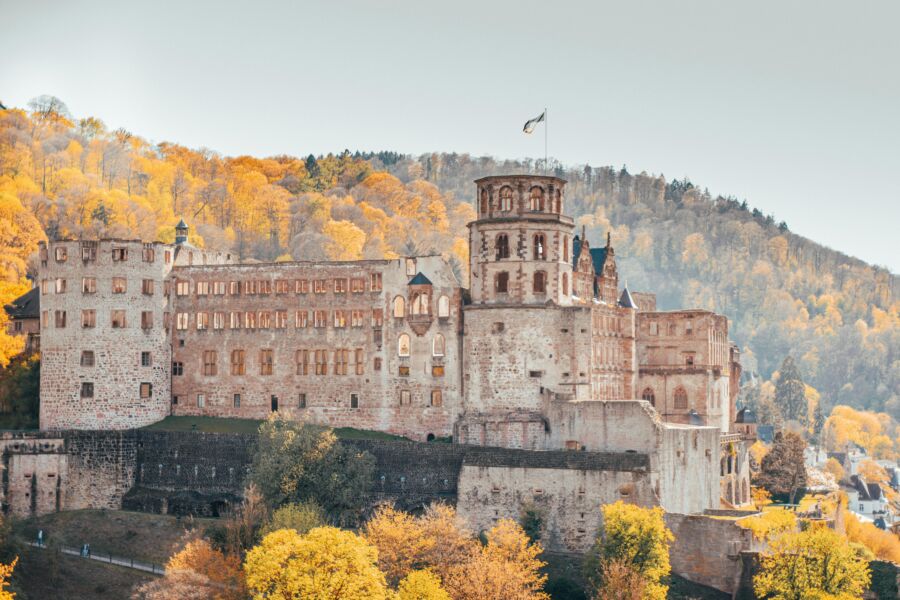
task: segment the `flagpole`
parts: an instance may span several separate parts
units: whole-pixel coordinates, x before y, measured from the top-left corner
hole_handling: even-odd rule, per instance
[[[545,171],[549,174],[548,161],[548,137],[549,117],[547,107],[545,107],[544,115],[545,115],[544,122],[545,120]]]

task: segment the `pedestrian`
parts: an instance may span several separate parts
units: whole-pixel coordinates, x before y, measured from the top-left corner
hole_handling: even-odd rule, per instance
[[[37,541],[38,547],[43,547],[44,543],[43,542],[43,531],[44,530],[40,529],[37,534]]]

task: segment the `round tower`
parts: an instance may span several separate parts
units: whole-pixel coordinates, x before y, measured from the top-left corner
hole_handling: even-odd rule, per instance
[[[470,253],[471,295],[473,304],[543,304],[572,305],[572,247],[574,220],[563,214],[565,181],[557,177],[536,175],[503,175],[477,179],[477,220],[470,223]]]

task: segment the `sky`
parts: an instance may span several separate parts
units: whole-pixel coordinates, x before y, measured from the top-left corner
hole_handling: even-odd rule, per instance
[[[608,165],[690,180],[715,194],[732,195],[787,223],[795,233],[900,273],[900,34],[900,1],[783,1],[727,2],[720,0],[543,2],[494,0],[437,2],[419,0],[243,1],[0,0],[0,100],[8,106],[25,107],[29,99],[44,93],[60,97],[76,117],[98,116],[111,128],[123,127],[148,140],[211,148],[225,155],[319,154],[344,150],[388,150],[414,154],[441,151],[510,158],[543,157],[543,129],[528,137],[521,132],[524,122],[549,107],[549,155],[567,164]]]

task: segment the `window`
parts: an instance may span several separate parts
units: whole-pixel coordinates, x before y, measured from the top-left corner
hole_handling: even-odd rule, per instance
[[[272,375],[273,371],[274,363],[273,350],[269,349],[262,349],[260,352],[260,375]]]
[[[650,335],[657,335],[659,334],[658,323],[652,320],[649,324],[649,331]]]
[[[230,281],[228,285],[229,289],[229,294],[235,296],[240,294],[240,282],[236,281]]]
[[[327,375],[327,350],[316,350],[314,355],[315,361],[315,375]]]
[[[545,271],[536,271],[533,276],[533,293],[538,294],[546,294],[546,288],[547,276]]]
[[[226,285],[225,281],[216,281],[212,283],[212,290],[214,295],[225,295]]]
[[[141,351],[141,367],[148,367],[152,365],[152,357],[151,352],[147,351]]]
[[[382,273],[370,273],[370,291],[377,292],[382,290]]]
[[[141,311],[141,328],[145,330],[152,329],[153,325],[153,311]]]
[[[183,362],[178,361],[172,363],[172,372],[173,376],[179,376],[183,375]]]
[[[45,329],[49,327],[49,311],[45,310],[43,312],[42,310],[41,321],[41,327]]]
[[[206,376],[213,376],[217,374],[217,355],[216,351],[207,350],[203,352],[202,374]]]
[[[358,394],[354,393],[350,393],[350,407],[355,409],[359,407],[359,398]]]
[[[546,260],[546,253],[545,238],[544,234],[535,234],[533,238],[533,260]]]
[[[188,296],[190,289],[190,282],[185,280],[180,280],[176,282],[176,296]]]
[[[346,311],[342,310],[335,310],[333,315],[335,328],[346,328]]]
[[[531,189],[530,197],[531,203],[531,211],[544,212],[544,190],[536,186]]]
[[[653,389],[648,387],[643,390],[642,395],[642,399],[648,402],[655,407],[655,395]]]
[[[323,328],[327,326],[327,311],[321,310],[315,310],[314,313],[314,327],[319,328]]]
[[[499,209],[504,212],[512,210],[513,191],[511,187],[505,186],[501,188],[499,196]]]
[[[289,281],[280,279],[275,281],[275,294],[284,294],[288,293],[289,289]]]
[[[195,287],[195,292],[197,296],[205,296],[209,295],[210,286],[208,281],[197,281]]]
[[[66,319],[67,315],[66,311],[62,310],[55,310],[55,326],[58,328],[66,328]]]
[[[225,313],[221,312],[215,312],[213,315],[213,330],[220,330],[224,329],[225,321]]]
[[[299,279],[295,281],[295,293],[300,294],[307,294],[309,291],[309,281],[304,279],[302,280]]]
[[[206,330],[209,325],[209,313],[205,312],[198,312],[196,315],[196,330]]]
[[[84,367],[93,367],[95,364],[95,355],[94,351],[89,350],[85,350],[81,352],[80,365]]]
[[[196,398],[197,400],[197,408],[201,408],[205,407],[205,394],[200,393],[202,394],[197,394]]]
[[[145,399],[152,397],[152,384],[148,382],[141,382],[139,388],[140,398]]]
[[[257,294],[257,290],[258,288],[257,283],[254,279],[249,281],[243,281],[242,283],[243,295],[253,295]]]
[[[361,278],[353,278],[350,282],[350,288],[352,293],[363,293],[365,290],[365,279]]]
[[[687,409],[688,405],[687,394],[684,388],[679,386],[674,393],[674,409]]]
[[[354,370],[357,375],[362,375],[364,372],[364,353],[362,348],[357,348],[354,352]]]
[[[80,398],[92,398],[94,395],[94,384],[91,382],[82,382],[81,385]]]
[[[432,365],[432,377],[443,377],[445,373],[444,365]]]
[[[112,248],[112,257],[114,262],[125,261],[127,260],[127,248]]]
[[[66,262],[67,258],[67,248],[64,246],[57,246],[55,249],[55,258],[57,262]]]
[[[176,330],[187,330],[189,321],[189,314],[185,312],[176,313]]]
[[[562,243],[563,245],[563,261],[568,263],[569,259],[569,245],[568,236],[564,234]]]
[[[142,279],[142,293],[145,295],[153,295],[154,291],[154,281],[151,279]]]
[[[509,275],[507,271],[503,271],[495,274],[495,291],[499,293],[508,293],[509,279]]]
[[[308,312],[305,310],[299,310],[295,312],[295,326],[298,328],[304,328],[308,327]]]
[[[677,334],[677,325],[674,323],[670,323],[668,327],[668,335],[671,336],[676,336]]]
[[[442,407],[442,390],[436,389],[431,391],[431,406],[436,407]]]
[[[363,327],[363,310],[351,310],[351,327]]]
[[[693,366],[694,364],[694,355],[692,354],[685,354],[685,365],[688,366]]]
[[[509,247],[508,234],[502,233],[497,236],[495,241],[496,255],[497,260],[509,258]]]
[[[445,337],[439,333],[434,336],[433,342],[433,356],[438,357],[443,357],[445,353]]]
[[[693,332],[693,327],[692,320],[689,319],[685,321],[685,335],[687,336],[691,336]]]
[[[307,407],[307,402],[306,393],[299,393],[298,402],[298,407],[302,409]]]
[[[170,250],[166,250],[164,254],[164,260],[166,264],[170,264],[171,262],[171,252]]]
[[[380,371],[382,366],[382,358],[380,357],[375,357],[373,363],[373,370],[378,371]]]
[[[245,374],[245,352],[241,349],[234,349],[231,353],[231,374],[240,376]]]
[[[95,327],[96,323],[96,311],[93,309],[82,310],[82,328],[91,328]]]
[[[401,296],[395,296],[393,303],[393,316],[396,318],[403,318],[405,315],[405,299]]]
[[[450,302],[449,297],[445,295],[441,295],[438,300],[438,318],[449,318],[450,314]]]
[[[98,242],[85,241],[81,243],[82,253],[82,260],[85,262],[92,262],[96,260]]]
[[[299,375],[305,376],[309,374],[309,350],[297,350],[295,354],[296,370],[296,374]]]
[[[398,338],[398,355],[401,357],[410,357],[410,338],[408,334],[402,333]]]
[[[242,316],[241,312],[231,312],[229,317],[230,321],[229,324],[231,329],[241,329],[241,316]]]
[[[488,195],[487,190],[483,189],[482,188],[481,193],[480,212],[485,216],[488,212]]]
[[[285,329],[287,326],[287,311],[283,310],[276,310],[275,313],[275,329]]]
[[[334,294],[343,294],[347,292],[347,278],[334,278]]]
[[[42,296],[48,294],[49,290],[49,283],[47,279],[43,279],[40,284],[41,292]]]
[[[416,258],[406,258],[405,264],[406,266],[406,275],[410,277],[414,276],[417,272],[416,265]]]
[[[240,408],[241,404],[241,394],[237,393],[233,395],[233,407],[236,408]]]
[[[327,280],[314,280],[313,285],[313,290],[315,294],[323,294],[327,292]]]
[[[379,328],[383,326],[383,313],[382,309],[373,309],[372,314],[372,327]]]
[[[561,213],[561,192],[558,188],[555,192],[555,212],[557,213]]]
[[[112,277],[112,294],[124,294],[127,290],[127,279],[123,277]]]
[[[565,297],[569,295],[569,288],[568,275],[567,273],[563,273],[562,278],[562,293]]]
[[[252,311],[247,311],[249,312],[244,313],[245,321],[245,329],[256,329],[256,313]]]
[[[259,294],[264,295],[268,295],[272,293],[272,280],[262,280],[258,282],[258,290]]]
[[[429,297],[427,293],[415,293],[412,298],[411,309],[413,315],[426,315],[430,313]]]
[[[62,278],[57,278],[55,281],[56,294],[62,294],[66,293],[67,289],[67,280]]]
[[[409,406],[411,403],[411,392],[408,390],[400,390],[400,406]]]
[[[334,351],[334,375],[347,375],[348,367],[349,351],[345,349],[338,349]]]
[[[144,244],[142,255],[143,262],[147,262],[151,263],[155,261],[155,251],[151,244]]]

